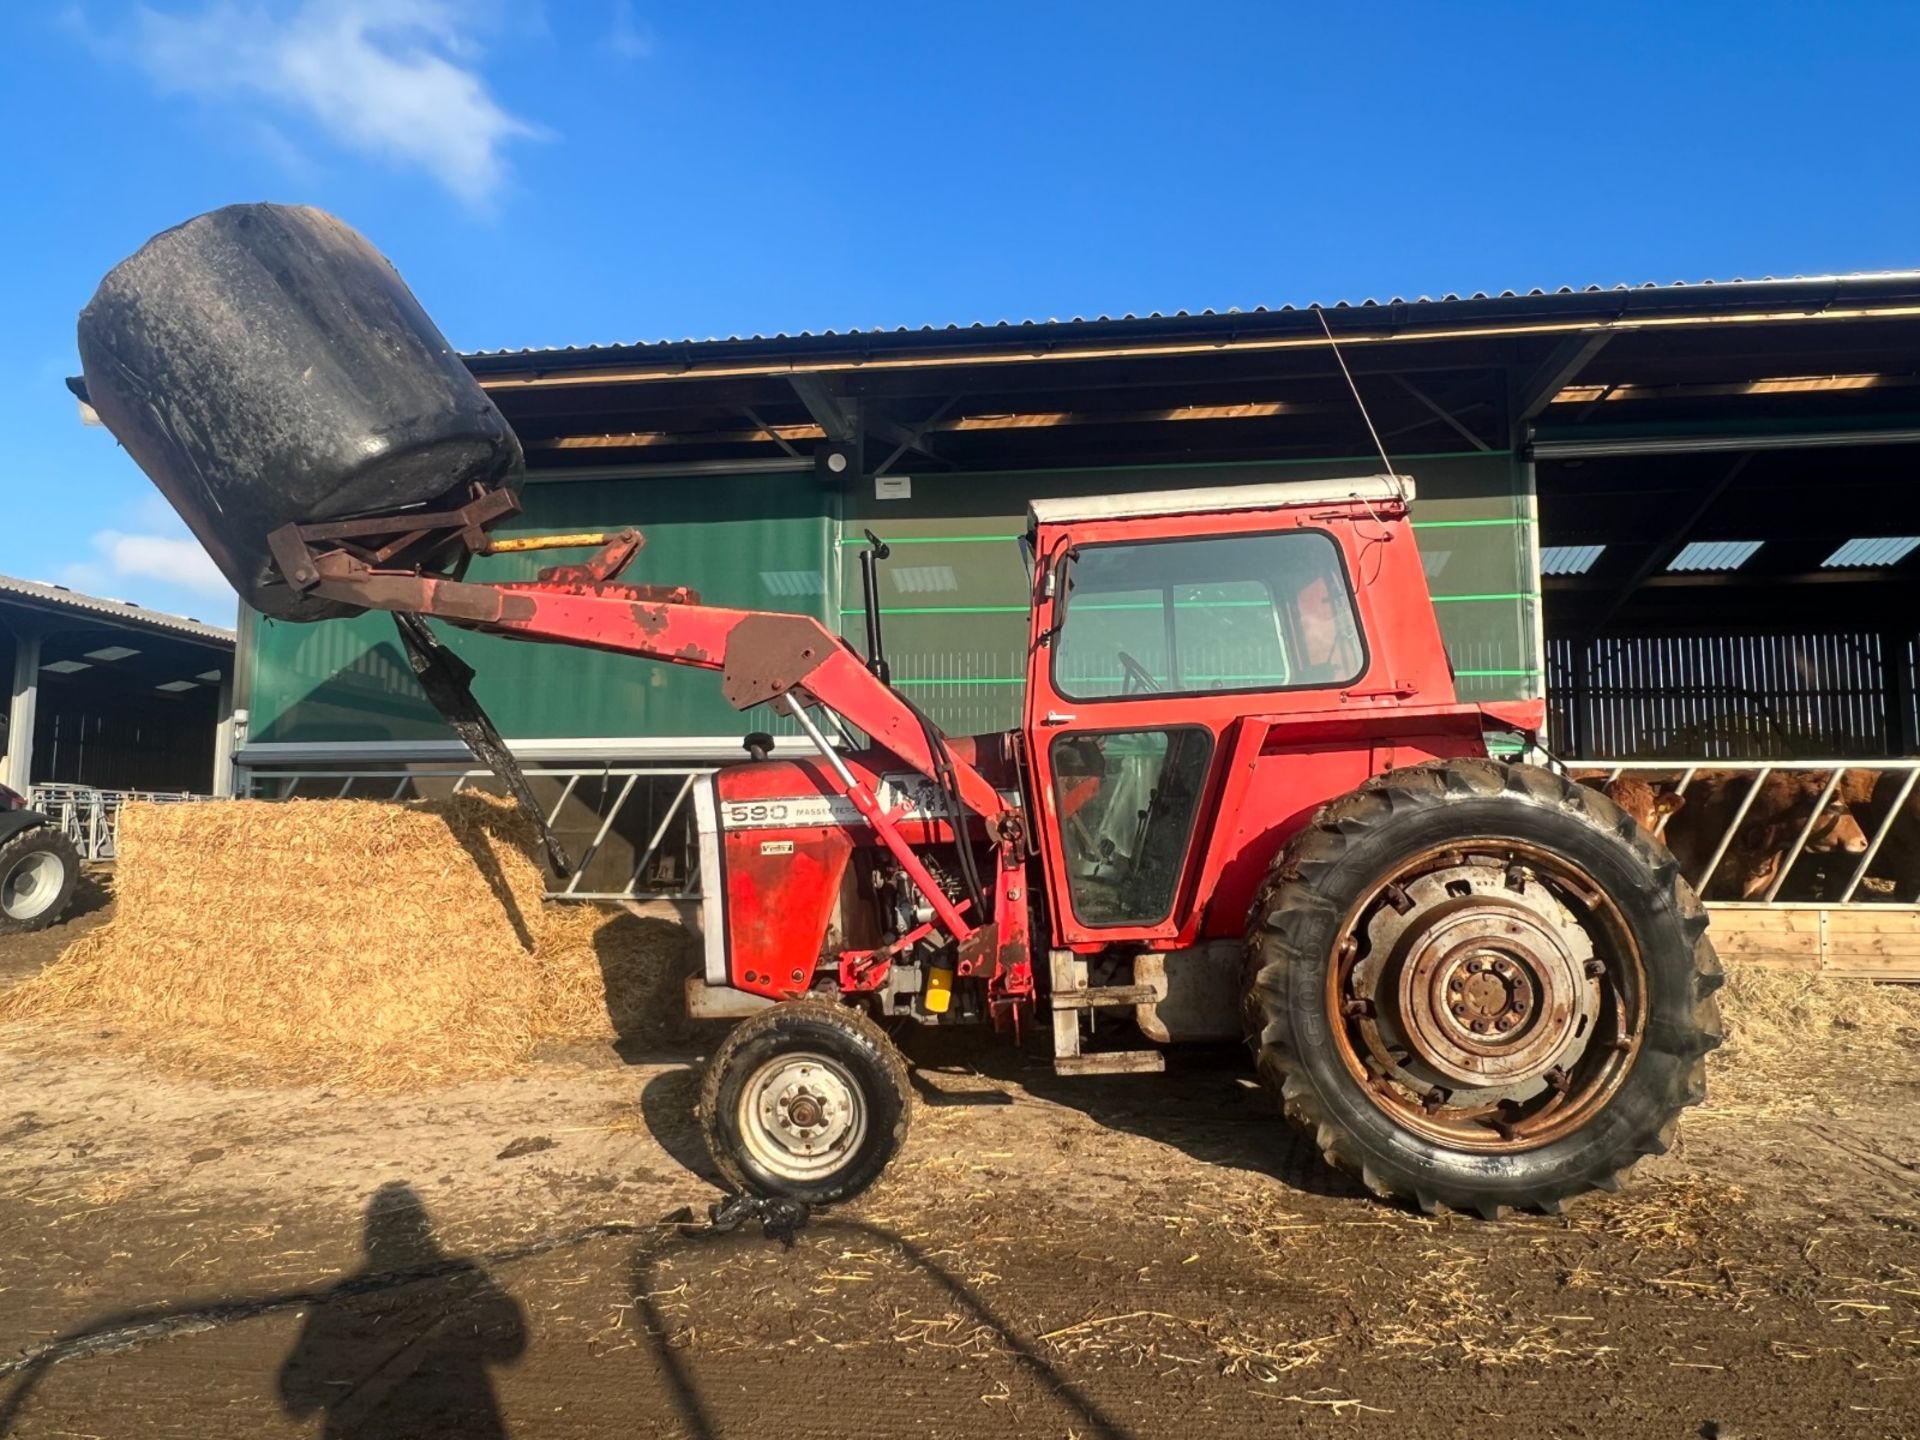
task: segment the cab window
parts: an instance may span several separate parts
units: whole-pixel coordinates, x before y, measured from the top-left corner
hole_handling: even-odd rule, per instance
[[[1063,696],[1078,700],[1334,686],[1356,680],[1365,667],[1359,627],[1338,547],[1323,531],[1294,531],[1081,547],[1066,569],[1066,615],[1054,649],[1054,685]]]

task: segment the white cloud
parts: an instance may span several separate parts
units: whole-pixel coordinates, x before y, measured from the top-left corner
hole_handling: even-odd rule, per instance
[[[89,593],[113,595],[117,582],[128,580],[156,581],[206,596],[231,599],[235,592],[196,540],[168,535],[105,530],[94,533],[90,542],[97,559],[67,565],[59,571],[58,582]]]
[[[481,206],[495,196],[508,175],[504,151],[510,142],[543,137],[543,129],[506,111],[493,97],[478,67],[475,14],[487,7],[440,0],[301,0],[291,5],[252,0],[213,0],[194,11],[170,14],[139,6],[129,33],[91,39],[96,49],[132,59],[162,92],[219,99],[248,98],[297,113],[349,149],[427,172],[468,205]]]
[[[102,531],[92,538],[117,574],[158,580],[216,596],[232,595],[231,587],[204,549],[194,540],[155,535]]]
[[[605,47],[619,58],[630,60],[646,58],[653,53],[654,45],[651,33],[636,21],[631,0],[614,0],[610,27],[604,41]]]

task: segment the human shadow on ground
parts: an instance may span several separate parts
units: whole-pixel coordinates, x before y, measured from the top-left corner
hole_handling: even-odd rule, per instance
[[[860,1220],[815,1215],[801,1235],[832,1247],[870,1249],[877,1244],[892,1250],[939,1287],[978,1324],[990,1328],[1011,1360],[1059,1400],[1069,1414],[1068,1433],[1108,1440],[1132,1440],[1133,1433],[1051,1363],[1036,1341],[1022,1334],[989,1305],[984,1298],[918,1244],[882,1226]],[[685,1335],[660,1308],[657,1274],[663,1260],[712,1247],[730,1250],[767,1243],[748,1229],[725,1236],[681,1235],[636,1247],[631,1266],[630,1285],[634,1309],[684,1431],[697,1440],[722,1440],[722,1433],[699,1379]]]
[[[639,1227],[621,1222],[586,1227],[474,1257],[448,1255],[438,1246],[416,1193],[402,1181],[381,1187],[367,1208],[364,1264],[330,1285],[190,1302],[160,1304],[108,1313],[0,1361],[0,1438],[11,1434],[33,1395],[60,1364],[128,1351],[172,1338],[296,1309],[311,1312],[278,1377],[282,1401],[295,1416],[326,1410],[326,1436],[503,1435],[488,1369],[519,1354],[527,1341],[524,1313],[488,1273],[492,1268],[613,1236],[633,1235]]]
[[[396,1182],[381,1187],[367,1207],[362,1268],[318,1296],[278,1377],[278,1391],[286,1412],[295,1419],[324,1411],[326,1440],[400,1440],[429,1435],[506,1437],[489,1369],[516,1360],[526,1349],[525,1313],[476,1260],[448,1256],[438,1245],[423,1203],[409,1184]],[[369,1286],[372,1278],[409,1273],[431,1274],[432,1280],[409,1285]]]

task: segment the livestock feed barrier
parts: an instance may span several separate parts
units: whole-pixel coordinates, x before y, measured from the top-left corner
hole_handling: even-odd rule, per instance
[[[1667,844],[1711,913],[1715,947],[1723,958],[1791,970],[1877,980],[1920,981],[1920,760],[1746,760],[1678,761],[1668,758],[1592,762],[1571,767],[1574,777],[1610,792]]]
[[[565,839],[575,864],[572,875],[550,884],[548,899],[574,901],[696,901],[702,897],[696,811],[712,804],[711,766],[576,765],[527,768],[526,778],[551,827]],[[252,799],[312,799],[445,800],[468,790],[498,793],[498,780],[485,768],[422,765],[359,769],[253,769],[247,788]]]
[[[1920,760],[1678,760],[1668,758],[1575,763],[1569,773],[1602,789],[1638,781],[1659,807],[1647,825],[1673,849],[1688,879],[1706,898],[1722,956],[1783,969],[1871,979],[1920,982]],[[528,770],[529,781],[580,862],[574,875],[552,886],[553,900],[699,900],[703,890],[695,810],[710,801],[707,767],[570,766]],[[491,789],[492,774],[474,767],[418,766],[339,770],[254,770],[250,789],[256,798],[445,798],[466,788]]]

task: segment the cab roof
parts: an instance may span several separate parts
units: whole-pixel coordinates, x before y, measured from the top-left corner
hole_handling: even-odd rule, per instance
[[[1352,501],[1384,502],[1413,500],[1416,488],[1412,476],[1376,474],[1350,478],[1311,480],[1213,488],[1201,488],[1031,500],[1029,507],[1029,527],[1089,521],[1269,510]]]

